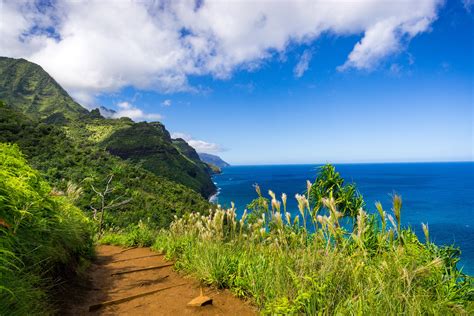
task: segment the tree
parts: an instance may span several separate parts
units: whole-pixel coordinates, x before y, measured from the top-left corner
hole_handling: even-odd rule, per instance
[[[95,188],[93,184],[91,184],[91,189],[95,192],[99,199],[99,207],[97,208],[91,205],[91,209],[93,210],[93,215],[94,219],[97,219],[97,213],[100,213],[99,226],[99,237],[102,233],[104,216],[106,210],[115,208],[119,207],[128,203],[132,200],[131,198],[123,200],[124,196],[119,196],[115,198],[109,200],[110,196],[115,190],[116,188],[111,185],[114,174],[110,174],[106,180],[105,186],[103,190],[99,190]]]

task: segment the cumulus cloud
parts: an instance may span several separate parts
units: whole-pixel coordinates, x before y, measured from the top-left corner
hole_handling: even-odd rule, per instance
[[[156,121],[162,119],[162,115],[155,113],[146,113],[141,110],[130,103],[125,101],[117,103],[117,107],[120,108],[112,114],[112,117],[115,118],[127,117],[135,121]]]
[[[181,138],[183,139],[192,147],[198,152],[203,153],[208,153],[213,154],[218,153],[224,151],[224,150],[221,146],[217,144],[195,139],[190,135],[184,133],[176,132],[171,134],[171,137],[175,139],[177,138]]]
[[[295,67],[294,70],[294,74],[296,78],[298,78],[302,77],[309,67],[309,64],[311,60],[312,56],[312,54],[310,50],[305,50],[301,56],[299,61]]]
[[[117,91],[127,86],[164,92],[195,91],[188,81],[189,76],[210,75],[216,78],[228,78],[237,69],[256,69],[269,58],[282,56],[290,44],[310,43],[323,33],[337,35],[362,35],[361,39],[338,69],[342,71],[349,69],[371,70],[387,57],[404,49],[410,40],[419,33],[428,31],[432,22],[436,19],[440,0],[392,1],[361,0],[357,1],[325,0],[277,1],[191,1],[187,0],[165,1],[140,1],[124,0],[113,3],[99,0],[84,1],[53,1],[46,5],[40,5],[34,0],[3,0],[0,5],[0,55],[26,58],[40,64],[74,96],[88,102],[98,93]],[[295,75],[304,73],[304,59]]]
[[[172,105],[172,101],[169,99],[164,100],[161,104],[163,106],[168,107]]]

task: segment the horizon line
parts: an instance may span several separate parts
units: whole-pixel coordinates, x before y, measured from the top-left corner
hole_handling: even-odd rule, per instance
[[[230,164],[231,167],[236,166],[273,166],[294,165],[324,165],[328,164],[341,165],[348,165],[371,164],[422,164],[445,163],[474,163],[474,160],[457,160],[453,161],[391,161],[369,162],[330,162],[298,163],[258,163]],[[225,168],[227,167],[222,167]]]

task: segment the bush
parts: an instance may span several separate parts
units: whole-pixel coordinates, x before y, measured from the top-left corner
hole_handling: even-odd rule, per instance
[[[51,308],[46,299],[48,292],[55,285],[52,280],[60,273],[75,266],[79,261],[81,257],[89,257],[92,252],[92,242],[90,228],[90,221],[66,197],[55,194],[45,180],[40,176],[38,172],[29,166],[16,145],[8,145],[0,142],[0,270],[2,277],[0,281],[0,315],[25,314],[41,314],[50,312]]]
[[[323,191],[308,183],[309,195],[296,195],[300,213],[297,217],[280,211],[286,209],[286,194],[280,202],[272,191],[268,192],[271,198],[268,203],[258,203],[258,216],[243,215],[239,220],[233,208],[227,210],[219,209],[207,216],[195,213],[174,220],[169,230],[160,230],[152,248],[167,252],[167,257],[175,259],[177,268],[192,274],[207,284],[230,289],[240,296],[249,298],[267,314],[350,315],[411,315],[428,314],[432,315],[473,314],[473,278],[458,271],[456,265],[460,251],[453,247],[439,247],[429,241],[429,233],[425,225],[426,243],[421,242],[410,228],[402,228],[400,222],[402,202],[400,196],[393,196],[393,214],[389,214],[377,203],[378,215],[367,214],[361,207],[355,212],[347,201],[356,201],[358,205],[363,205],[352,186],[347,198],[336,197],[325,181],[320,181],[324,186]],[[344,215],[353,216],[349,229],[339,223]],[[314,201],[321,204],[313,207],[311,192],[320,192]],[[257,186],[258,199],[262,202],[262,196]],[[300,214],[305,224],[300,225]],[[311,230],[306,229],[306,220]],[[339,211],[340,203],[343,210]]]
[[[105,233],[102,238],[99,239],[99,243],[104,244],[108,244],[120,246],[124,246],[131,247],[135,246],[142,247],[147,247],[152,245],[156,237],[156,231],[152,230],[148,225],[141,221],[135,225],[130,225],[125,229],[115,230],[117,231],[111,230]]]

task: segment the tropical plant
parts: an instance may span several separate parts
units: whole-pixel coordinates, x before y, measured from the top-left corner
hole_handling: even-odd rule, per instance
[[[65,271],[74,272],[78,264],[85,258],[89,258],[92,253],[92,243],[90,222],[79,209],[75,207],[67,197],[62,192],[52,189],[36,170],[30,167],[16,145],[0,144],[0,305],[0,315],[50,314],[53,310],[46,299],[56,284],[53,280],[58,280]],[[70,185],[70,195],[74,188]]]
[[[321,208],[324,207],[323,199],[328,198],[332,195],[338,206],[339,211],[345,216],[356,217],[360,209],[365,206],[363,198],[357,190],[355,184],[344,184],[344,180],[336,170],[334,166],[328,164],[320,167],[317,178],[313,184],[309,183],[307,192],[312,210],[311,212],[313,217],[315,217]]]
[[[381,204],[377,203],[378,214],[369,214],[360,207],[354,217],[355,225],[350,229],[338,223],[344,215],[340,210],[346,206],[343,196],[350,193],[341,193],[344,184],[332,167],[326,166],[318,177],[316,186],[310,185],[319,195],[320,208],[324,208],[328,212],[309,216],[311,209],[307,195],[296,194],[300,214],[295,216],[286,211],[286,194],[280,200],[269,190],[269,203],[261,202],[264,195],[260,193],[252,205],[259,215],[252,219],[252,211],[239,218],[234,207],[227,209],[219,208],[208,215],[193,213],[175,219],[168,230],[159,230],[153,249],[167,252],[167,257],[176,261],[176,267],[199,278],[203,283],[230,289],[238,295],[249,299],[260,308],[263,313],[273,314],[346,315],[384,315],[407,314],[412,315],[427,314],[432,315],[473,314],[473,278],[464,274],[456,267],[460,252],[452,246],[438,246],[430,242],[421,242],[411,229],[401,225],[401,196],[393,196],[392,213],[384,210]],[[299,224],[298,217],[307,218],[309,222]],[[428,228],[425,224],[425,235],[429,236]]]

